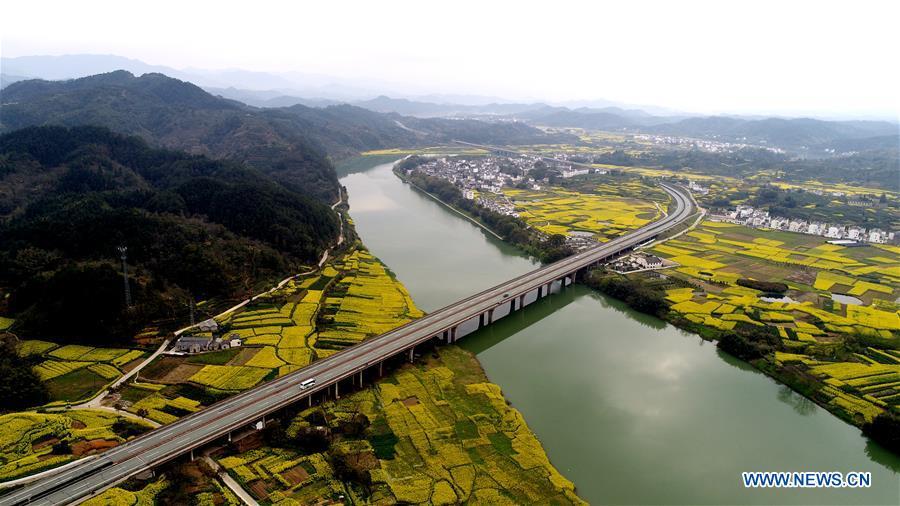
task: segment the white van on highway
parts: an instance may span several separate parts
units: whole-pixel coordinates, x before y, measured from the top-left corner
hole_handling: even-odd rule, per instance
[[[300,383],[300,390],[304,390],[314,385],[315,385],[316,381],[315,378],[310,378]]]

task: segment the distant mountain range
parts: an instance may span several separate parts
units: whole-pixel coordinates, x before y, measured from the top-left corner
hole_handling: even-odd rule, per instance
[[[236,101],[214,96],[193,84],[156,73],[136,77],[128,71],[119,71],[64,81],[29,80],[16,82],[3,89],[0,111],[0,132],[41,125],[101,125],[122,133],[140,136],[153,144],[199,154],[248,162],[272,174],[282,182],[301,186],[325,200],[332,200],[337,193],[337,181],[325,157],[341,158],[372,149],[433,145],[459,140],[508,144],[542,143],[575,140],[575,136],[550,135],[522,123],[504,122],[454,121],[440,118],[424,119],[381,113],[345,104],[322,107],[308,107],[300,104],[277,108],[255,108]]]
[[[878,121],[829,121],[806,118],[763,118],[740,116],[699,116],[654,109],[653,114],[643,109],[616,106],[604,101],[590,103],[591,107],[557,106],[541,103],[508,103],[492,97],[432,95],[419,99],[380,95],[373,98],[361,98],[370,93],[350,81],[338,82],[327,76],[296,73],[276,74],[238,70],[213,71],[194,69],[179,70],[112,55],[70,55],[66,56],[39,56],[2,59],[2,102],[11,101],[6,88],[31,76],[52,80],[65,79],[123,69],[133,74],[160,73],[203,87],[210,94],[265,110],[290,108],[295,116],[304,116],[309,120],[306,125],[334,126],[329,134],[307,131],[304,136],[324,146],[332,156],[346,156],[355,150],[372,149],[389,145],[411,145],[422,141],[398,125],[397,121],[406,126],[412,120],[373,116],[363,119],[359,109],[341,109],[323,113],[317,111],[344,104],[380,113],[422,118],[459,118],[522,121],[534,126],[640,132],[651,134],[696,138],[779,147],[794,152],[811,155],[823,155],[833,152],[868,150],[896,150],[900,144],[900,127],[896,122]],[[373,135],[366,135],[364,140],[354,140],[348,134],[363,126],[356,122],[352,130],[338,132],[337,116],[347,120],[348,114],[363,122]],[[258,111],[254,114],[284,119],[284,111],[273,113]],[[507,130],[518,130],[510,139],[522,140],[523,129],[519,126]],[[192,150],[196,146],[174,146]]]

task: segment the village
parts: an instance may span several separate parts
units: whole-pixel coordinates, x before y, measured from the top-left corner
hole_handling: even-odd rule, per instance
[[[564,178],[588,174],[592,169],[572,166],[566,159],[560,159],[558,165],[548,158],[535,155],[522,155],[514,157],[500,157],[490,156],[473,158],[455,157],[440,157],[426,162],[416,168],[419,172],[449,181],[459,188],[466,199],[475,200],[479,205],[503,215],[518,217],[514,204],[502,192],[503,187],[515,187],[539,190],[549,181],[548,170],[553,172]],[[597,168],[597,172],[607,172]]]
[[[821,236],[837,241],[844,245],[851,245],[855,243],[869,243],[882,244],[895,243],[897,238],[895,233],[877,228],[868,229],[855,225],[846,225],[787,218],[778,216],[771,216],[768,211],[745,205],[738,205],[735,209],[722,214],[717,214],[710,215],[710,220],[744,225],[749,227],[779,230],[811,235]]]
[[[764,140],[759,144],[753,144],[738,142],[731,142],[666,135],[638,134],[633,136],[635,140],[652,143],[657,146],[672,146],[680,148],[695,149],[712,153],[731,153],[745,149],[763,149],[775,153],[784,153],[784,150],[773,146],[766,146]]]

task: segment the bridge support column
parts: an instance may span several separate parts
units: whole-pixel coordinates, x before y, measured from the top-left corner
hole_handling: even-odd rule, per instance
[[[487,324],[489,325],[493,323],[493,315],[494,309],[489,309],[487,313],[488,317],[487,318]]]
[[[543,285],[542,285],[538,287],[537,298],[538,299],[542,298],[543,296]]]
[[[192,463],[195,459],[194,455],[194,451],[193,448],[190,452],[190,460]]]
[[[512,299],[510,302],[510,307],[509,314],[512,314],[516,309],[516,300],[517,299],[513,298]]]
[[[520,309],[524,308],[525,303],[525,299],[527,294],[522,294],[519,298],[519,309]]]
[[[359,386],[362,387],[363,385],[363,376],[364,370],[359,372]]]
[[[308,397],[308,407],[312,407],[312,395],[311,393]]]
[[[230,431],[227,434],[227,438],[229,443],[232,442],[232,435]]]
[[[339,380],[335,382],[335,399],[339,399]]]
[[[456,335],[457,331],[457,327],[452,327],[450,330],[449,342],[454,343],[452,342],[456,342],[457,338]]]
[[[485,323],[484,318],[485,314],[483,313],[482,312],[479,316],[479,318],[478,329],[479,329],[485,326]]]
[[[383,362],[379,362],[378,367],[378,375],[380,379],[383,375]]]
[[[414,347],[413,347],[409,349],[409,361],[411,364],[414,360]]]

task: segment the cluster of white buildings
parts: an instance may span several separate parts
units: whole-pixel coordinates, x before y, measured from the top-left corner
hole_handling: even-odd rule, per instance
[[[647,142],[660,146],[673,146],[715,153],[731,153],[747,148],[764,149],[776,153],[784,153],[784,150],[770,146],[712,140],[673,136],[645,134],[634,135],[635,140]]]
[[[714,215],[709,217],[715,221],[722,221],[760,228],[781,230],[825,237],[831,239],[845,239],[855,241],[884,244],[895,241],[895,232],[885,231],[877,228],[867,229],[863,227],[852,225],[851,226],[773,216],[767,211],[744,205],[739,205],[734,210],[722,215]]]
[[[536,156],[502,157],[485,156],[476,158],[442,157],[430,160],[418,166],[416,170],[432,176],[447,180],[460,188],[466,198],[474,199],[478,192],[488,192],[501,195],[503,186],[512,186],[525,181],[532,189],[540,189],[540,184],[526,174],[533,169],[535,164],[541,158]],[[505,168],[507,172],[501,171]]]
[[[696,181],[688,180],[688,187],[691,192],[698,194],[705,195],[709,193],[709,189],[695,182]]]
[[[665,263],[663,259],[655,255],[643,252],[639,252],[627,256],[617,260],[611,264],[612,269],[621,273],[638,271],[652,269],[659,269],[663,267]]]

